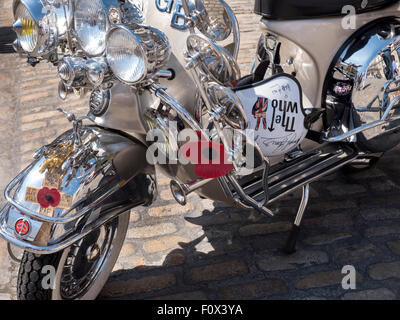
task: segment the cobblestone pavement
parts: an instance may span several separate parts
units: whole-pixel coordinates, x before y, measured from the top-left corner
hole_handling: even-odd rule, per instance
[[[400,152],[399,147],[387,154],[377,166],[369,171],[349,175],[341,171],[313,184],[310,205],[307,210],[297,252],[291,257],[280,252],[288,235],[299,201],[299,194],[294,194],[276,204],[277,218],[270,219],[253,212],[244,212],[191,196],[188,206],[182,207],[174,202],[168,188],[168,179],[160,177],[160,197],[151,209],[139,208],[133,211],[126,241],[114,272],[101,294],[100,299],[290,299],[398,299],[400,295],[400,168],[398,159]],[[57,81],[54,69],[42,64],[33,69],[14,54],[0,54],[0,130],[3,137],[0,143],[0,190],[31,158],[32,151],[70,126],[53,108],[60,103],[56,98]],[[252,14],[252,1],[229,0],[238,17],[242,32],[241,66],[244,71],[249,68],[258,36],[257,28],[258,18]],[[17,265],[8,259],[5,241],[0,241],[0,299],[15,299]],[[0,43],[2,52],[9,50],[4,43],[8,29],[2,28],[11,25],[10,0],[0,2]],[[357,289],[349,292],[342,289],[342,267],[351,264],[357,269]],[[87,109],[78,99],[61,105],[82,115]]]

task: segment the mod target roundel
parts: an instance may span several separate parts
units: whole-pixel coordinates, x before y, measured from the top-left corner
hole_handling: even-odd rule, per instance
[[[26,219],[22,218],[18,220],[17,221],[15,225],[15,231],[18,235],[23,236],[27,235],[29,233],[30,229],[30,225],[28,221]]]

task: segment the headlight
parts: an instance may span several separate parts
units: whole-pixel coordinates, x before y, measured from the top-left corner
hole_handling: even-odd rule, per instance
[[[18,37],[19,43],[23,51],[27,52],[31,56],[35,57],[44,55],[55,49],[57,37],[56,19],[54,13],[48,7],[44,7],[41,1],[31,0],[14,0],[13,5],[13,10],[15,21],[13,25],[13,29],[16,33]]]
[[[38,47],[39,29],[38,24],[26,6],[20,1],[16,6],[14,12],[14,16],[16,21],[13,26],[14,31],[16,32],[21,45],[24,51],[31,53]]]
[[[138,36],[125,27],[120,26],[111,29],[107,36],[106,47],[106,53],[108,62],[111,69],[117,78],[123,82],[130,84],[133,84],[139,82],[144,79],[147,73],[147,60],[146,53],[141,44],[139,36]]]
[[[97,56],[102,54],[105,49],[105,40],[107,32],[109,28],[109,23],[107,15],[101,0],[77,0],[75,4],[74,21],[74,26],[79,43],[84,51],[91,56]]]
[[[130,27],[122,26],[116,26],[109,31],[106,38],[106,56],[110,67],[116,77],[123,82],[131,85],[156,76],[158,71],[165,66],[169,59],[171,50],[167,36],[161,30],[148,26],[143,25]]]

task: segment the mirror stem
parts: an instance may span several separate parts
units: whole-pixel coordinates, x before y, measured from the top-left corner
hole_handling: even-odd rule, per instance
[[[202,97],[208,111],[211,112],[213,111],[213,105],[204,87],[196,68],[191,68],[190,71],[191,75],[197,86],[200,92],[201,97]],[[214,118],[212,121],[221,141],[224,146],[225,150],[230,150],[229,144],[224,133],[222,128],[220,126],[220,122],[218,121]],[[233,161],[232,162],[233,166],[236,171],[238,170],[237,164]]]
[[[182,3],[186,17],[186,23],[189,29],[191,34],[194,34],[195,32],[193,22],[191,18],[191,14],[189,4],[189,0],[182,0]]]

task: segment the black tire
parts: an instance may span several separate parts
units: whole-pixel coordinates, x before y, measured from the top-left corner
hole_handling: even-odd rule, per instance
[[[43,267],[48,265],[52,266],[56,269],[59,263],[61,252],[49,255],[34,256],[34,254],[25,251],[23,255],[19,270],[17,286],[17,295],[19,300],[51,300],[52,293],[51,290],[47,290],[43,289],[42,282],[46,275],[42,273]]]
[[[48,255],[36,255],[32,253],[24,252],[19,270],[17,284],[17,296],[19,300],[68,300],[62,293],[62,281],[69,256],[72,252],[75,245],[72,246],[60,252]],[[106,259],[93,261],[92,265],[96,267],[99,263],[99,270],[95,277],[93,282],[89,283],[81,295],[70,298],[75,299],[93,300],[97,297],[107,280],[117,260],[125,238],[129,223],[129,212],[126,212],[106,225],[113,228],[112,237],[109,241],[111,245],[107,246],[110,251],[105,254]],[[56,272],[54,285],[55,289],[45,289],[42,283],[49,284],[48,277],[49,273],[43,271],[44,266],[52,266]],[[71,266],[71,270],[88,270],[92,272],[83,259],[76,259],[76,253],[75,256],[76,264]],[[90,238],[100,234],[100,231],[96,230],[84,238],[80,243],[84,243],[88,239],[87,244],[90,244]],[[87,247],[83,246],[83,252],[86,252]]]

